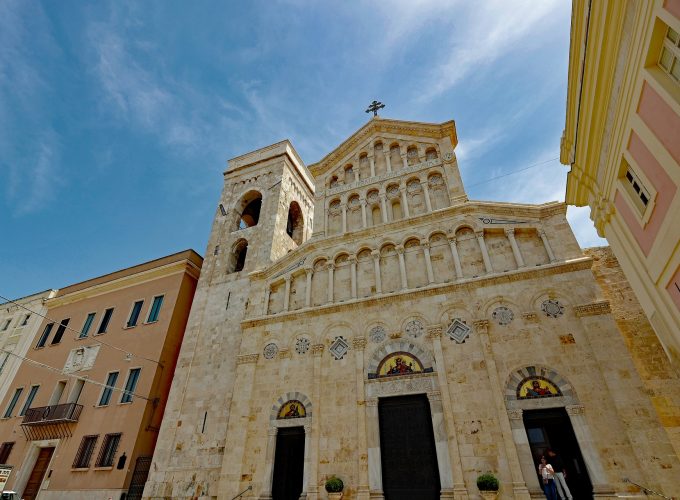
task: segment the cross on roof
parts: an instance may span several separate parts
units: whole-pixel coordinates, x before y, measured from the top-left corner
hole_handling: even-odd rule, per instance
[[[369,105],[367,110],[364,112],[368,113],[372,111],[374,114],[374,116],[378,116],[377,115],[378,110],[385,107],[385,105],[379,101],[373,100],[373,102]]]

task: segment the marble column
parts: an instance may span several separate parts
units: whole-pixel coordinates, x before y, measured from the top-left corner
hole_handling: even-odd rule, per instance
[[[292,276],[288,275],[284,277],[285,282],[284,303],[283,308],[284,312],[285,312],[289,310],[290,302],[290,295],[291,277]]]
[[[567,405],[565,408],[570,420],[591,481],[593,485],[595,498],[606,496],[611,492],[611,488],[608,484],[605,472],[599,456],[596,444],[593,438],[585,416],[585,407],[581,405]]]
[[[448,239],[454,263],[455,270],[457,279],[463,279],[463,274],[460,260],[459,255],[457,250],[456,239],[457,238],[453,237]]]
[[[263,315],[267,315],[268,314],[269,304],[271,292],[271,285],[266,283],[265,288],[264,301],[263,305],[263,309],[262,311]]]
[[[388,221],[386,203],[386,196],[384,193],[380,193],[379,195],[381,206],[381,214],[383,223],[387,223]]]
[[[342,215],[342,232],[343,234],[347,232],[347,204],[345,203],[341,203]]]
[[[449,386],[441,341],[442,325],[434,325],[428,328],[428,335],[432,342],[435,361],[438,368],[436,373],[441,395],[441,405],[442,405],[444,429],[447,438],[445,445],[448,446],[449,467],[448,474],[451,478],[451,483],[455,500],[467,500],[468,494],[464,481],[462,462],[455,422],[453,407],[451,400],[451,394]],[[441,464],[440,467],[440,476],[443,476],[441,472]]]
[[[349,258],[351,273],[351,297],[356,300],[357,297],[357,256],[350,256]]]
[[[375,164],[374,157],[372,154],[370,157],[369,155],[370,169],[370,175],[371,177],[375,177]]]
[[[540,228],[539,233],[540,237],[542,240],[546,251],[549,257],[549,259],[551,263],[556,262],[556,258],[551,247],[550,243],[544,230]]]
[[[482,254],[485,267],[487,273],[492,273],[493,270],[488,253],[484,238],[484,231],[476,231],[475,234]]]
[[[360,180],[360,160],[357,159],[356,161],[356,165],[357,166],[353,167],[354,177],[354,181],[357,182]]]
[[[539,482],[535,471],[536,467],[523,420],[523,409],[515,409],[507,411],[514,442],[516,447],[522,473],[527,485],[531,492],[542,493],[542,487]]]
[[[381,458],[378,404],[378,398],[367,398],[365,407],[366,411],[367,444],[368,458],[368,474],[370,494],[370,499],[383,499]]]
[[[360,199],[361,208],[362,222],[362,227],[365,228],[367,227],[367,214],[366,210],[367,206],[367,203],[365,199]]]
[[[367,454],[368,446],[366,430],[366,423],[364,373],[364,352],[367,342],[365,338],[361,337],[354,337],[352,343],[355,353],[356,400],[357,437],[358,443],[358,450],[357,463],[358,471],[357,500],[368,500],[370,496],[369,491],[368,466],[368,456]]]
[[[312,286],[313,268],[309,267],[305,268],[306,278],[305,305],[305,307],[311,307],[311,290]]]
[[[428,283],[431,284],[435,282],[434,276],[431,259],[430,250],[430,245],[429,241],[425,240],[426,241],[421,241],[421,246],[422,246],[425,258],[426,269],[428,278]]]
[[[435,449],[440,479],[440,500],[449,499],[454,499],[454,481],[451,466],[451,461],[448,448],[448,435],[444,420],[444,414],[440,391],[433,391],[427,393],[428,400],[430,405],[432,423],[435,445]]]
[[[314,359],[313,380],[313,391],[312,398],[313,410],[311,430],[311,446],[309,476],[309,481],[306,488],[307,494],[306,500],[318,500],[318,475],[319,453],[320,429],[320,421],[319,417],[321,408],[321,392],[322,372],[321,365],[324,348],[324,344],[313,344],[311,350]],[[317,415],[316,419],[313,415]]]
[[[404,219],[405,218],[409,218],[410,216],[408,204],[408,200],[406,187],[404,186],[405,187],[400,187],[402,204],[403,208],[402,210]]]
[[[388,148],[387,150],[383,150],[385,156],[387,172],[389,173],[392,172],[391,157],[390,149]]]
[[[262,485],[262,490],[258,500],[267,500],[272,498],[271,494],[273,481],[273,472],[275,456],[276,443],[276,439],[278,432],[278,427],[271,427],[268,431],[267,445],[265,459],[264,475]]]
[[[519,248],[516,241],[513,228],[505,228],[505,234],[510,243],[516,263],[518,268],[524,267],[525,265],[524,261]]]
[[[307,489],[311,482],[311,471],[312,467],[311,460],[312,438],[311,440],[312,428],[311,424],[306,424],[304,427],[305,436],[304,447],[303,482],[303,490],[300,496],[300,499],[307,500]]]
[[[328,275],[328,303],[333,303],[334,281],[334,263],[327,263]]]
[[[398,255],[400,272],[401,278],[401,289],[405,291],[408,287],[406,269],[405,265],[404,252],[404,247],[400,245],[396,245],[395,249]]]
[[[380,269],[380,250],[373,250],[371,253],[374,263],[374,270],[376,289],[376,294],[381,294],[382,292],[381,278]]]
[[[432,207],[429,190],[429,185],[427,180],[421,183],[421,184],[424,194],[427,212],[432,212]]]
[[[514,498],[522,500],[530,500],[531,497],[525,482],[516,448],[514,442],[513,435],[505,405],[505,400],[503,396],[501,381],[498,372],[488,331],[489,321],[485,320],[474,321],[474,328],[480,340],[482,352],[491,389],[496,414],[502,437],[502,441],[498,443],[501,452],[505,454],[510,474],[512,479]]]
[[[324,220],[324,234],[325,236],[329,236],[329,219],[330,205],[329,203],[326,207],[325,211]]]
[[[408,167],[407,152],[405,152],[401,154],[402,162],[402,168],[405,169]]]

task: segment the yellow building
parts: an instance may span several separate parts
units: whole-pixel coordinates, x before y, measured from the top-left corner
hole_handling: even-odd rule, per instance
[[[590,205],[591,216],[599,235],[607,238],[652,325],[673,363],[680,364],[680,197],[677,192],[680,181],[680,0],[629,1],[619,0],[600,1],[574,0],[573,5],[566,121],[561,148],[561,162],[571,166],[567,181],[566,202],[578,206]]]

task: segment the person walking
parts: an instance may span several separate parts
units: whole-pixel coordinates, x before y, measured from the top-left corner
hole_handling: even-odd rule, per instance
[[[543,483],[543,489],[546,496],[547,500],[558,500],[558,498],[554,478],[554,470],[551,464],[547,463],[547,460],[545,456],[541,456],[540,460],[540,464],[538,466],[538,472],[542,479]]]
[[[548,449],[547,452],[548,458],[554,469],[554,480],[558,494],[561,500],[574,500],[566,482],[567,472],[563,461],[560,455],[554,449]]]

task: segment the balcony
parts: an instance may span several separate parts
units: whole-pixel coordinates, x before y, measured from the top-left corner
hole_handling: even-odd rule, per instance
[[[53,405],[28,409],[21,424],[22,428],[27,439],[31,440],[54,439],[71,436],[71,425],[78,422],[83,406],[75,403]]]

